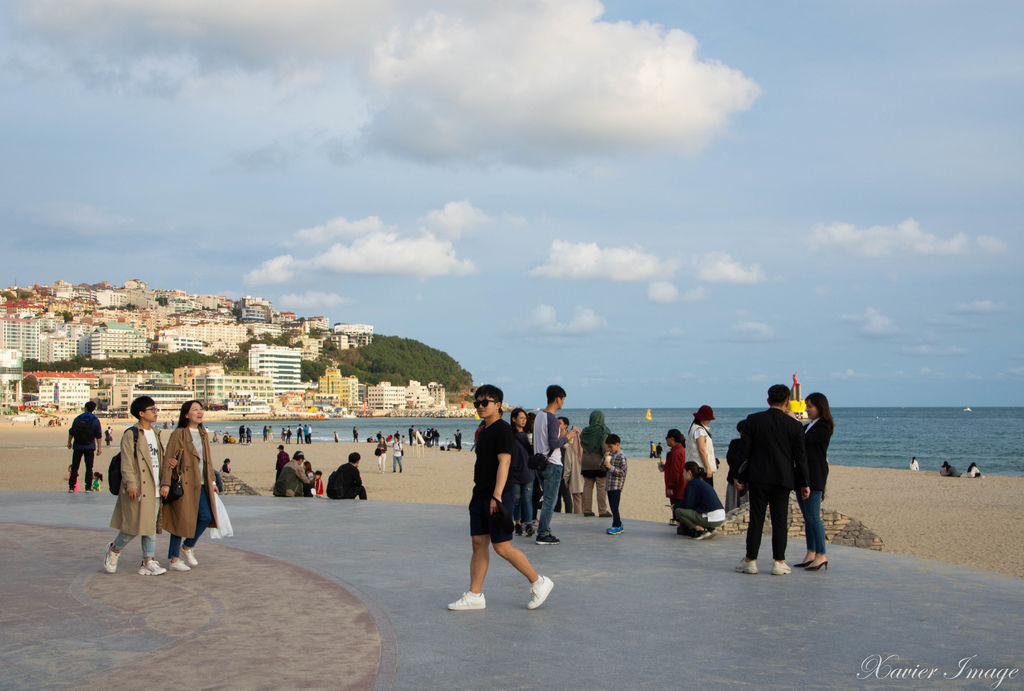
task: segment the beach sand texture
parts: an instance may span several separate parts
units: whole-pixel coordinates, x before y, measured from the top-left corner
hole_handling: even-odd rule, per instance
[[[832,466],[823,505],[858,519],[882,538],[886,551],[942,561],[1024,577],[1024,477],[986,476],[980,479],[942,478],[935,472]],[[325,478],[355,450],[363,456],[360,468],[370,500],[467,506],[472,486],[473,453],[406,447],[403,474],[392,473],[390,452],[380,475],[371,443],[288,444],[289,454],[301,448],[314,469],[322,470]],[[0,428],[0,491],[66,491],[66,475],[71,453],[66,447],[67,428],[49,428],[4,422]],[[653,459],[631,459],[621,507],[624,520],[666,521],[668,517],[662,477]],[[254,442],[251,446],[213,445],[217,469],[225,457],[230,457],[234,474],[263,494],[269,494],[274,480],[277,443]],[[126,423],[114,424],[115,445],[103,449],[94,469],[104,474]],[[789,540],[788,561],[797,561],[805,553],[802,540]],[[716,484],[720,495],[724,495],[724,475]],[[560,517],[556,513],[552,526],[557,536]],[[593,518],[595,525],[608,519]]]

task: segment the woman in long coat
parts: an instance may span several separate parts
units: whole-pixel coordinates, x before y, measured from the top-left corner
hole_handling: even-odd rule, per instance
[[[209,439],[205,428],[202,424],[204,411],[200,402],[193,400],[183,404],[179,415],[178,426],[170,435],[161,465],[160,479],[162,499],[167,497],[174,477],[180,477],[184,495],[171,503],[164,503],[160,514],[159,528],[170,533],[168,556],[170,560],[169,568],[176,571],[188,571],[199,564],[193,550],[198,539],[208,526],[217,526],[214,495],[217,491]],[[171,459],[176,461],[177,467],[172,474]]]
[[[113,542],[108,543],[104,559],[104,569],[109,573],[115,573],[120,553],[136,535],[141,536],[143,559],[138,571],[140,575],[160,575],[167,571],[155,559],[155,535],[157,531],[159,463],[165,454],[159,432],[151,426],[156,422],[158,411],[152,398],[141,395],[131,403],[130,412],[139,422],[124,432],[120,443],[121,477],[120,489],[109,526],[119,531]]]

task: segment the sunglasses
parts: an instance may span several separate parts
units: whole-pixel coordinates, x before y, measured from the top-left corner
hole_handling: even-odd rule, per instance
[[[493,403],[497,403],[497,401],[489,399],[485,399],[481,400],[475,400],[472,405],[476,408],[482,408],[487,406]]]

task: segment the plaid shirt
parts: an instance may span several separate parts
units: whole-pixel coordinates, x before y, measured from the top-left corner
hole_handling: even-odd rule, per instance
[[[606,487],[606,491],[622,490],[623,488],[627,471],[627,463],[626,458],[621,450],[611,455],[610,459],[611,465],[607,472]]]

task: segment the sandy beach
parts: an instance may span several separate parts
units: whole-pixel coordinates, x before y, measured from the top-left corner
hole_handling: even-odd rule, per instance
[[[857,518],[882,537],[886,551],[942,561],[1024,577],[1024,501],[1024,477],[986,476],[980,479],[944,478],[933,472],[832,466],[823,506]],[[389,455],[384,474],[378,474],[372,445],[348,443],[289,444],[289,453],[301,448],[314,467],[329,475],[354,449],[362,454],[361,471],[370,499],[463,506],[468,503],[472,482],[473,453],[408,447],[402,474],[392,473]],[[5,421],[0,424],[0,491],[66,491],[65,477],[71,453],[66,447],[67,428],[49,428]],[[623,519],[666,521],[667,517],[662,477],[652,459],[629,460],[629,472],[622,498]],[[268,494],[274,479],[277,442],[212,446],[218,467],[225,457],[231,458],[233,473],[262,493]],[[111,454],[116,453],[116,445],[104,448],[94,468],[105,475]],[[803,542],[791,540],[787,555],[792,562],[803,555]],[[116,440],[129,423],[113,424]],[[552,524],[555,534],[560,517],[557,513]],[[723,480],[716,487],[723,494]]]

